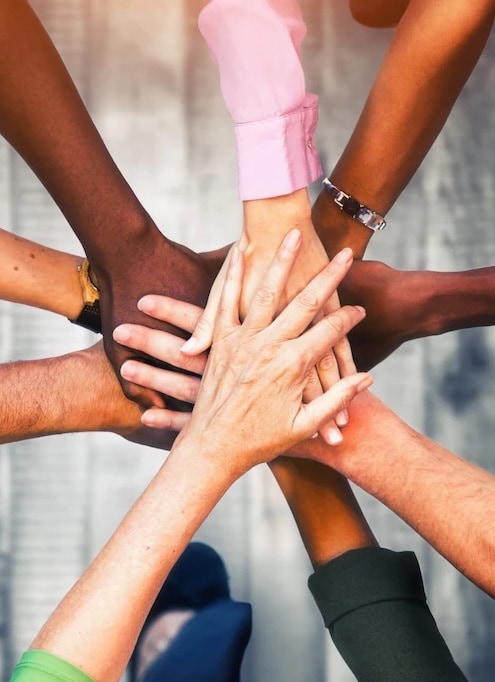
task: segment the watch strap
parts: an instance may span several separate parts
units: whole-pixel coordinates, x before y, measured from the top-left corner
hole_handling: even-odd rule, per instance
[[[78,270],[84,306],[81,312],[77,318],[70,321],[76,324],[96,333],[101,333],[101,318],[99,302],[99,291],[97,287],[91,279],[90,265],[86,257],[78,266]]]
[[[354,219],[373,231],[379,231],[384,229],[386,225],[385,218],[362,203],[333,184],[329,178],[323,179],[323,186],[328,193],[332,198],[335,204],[344,212]]]

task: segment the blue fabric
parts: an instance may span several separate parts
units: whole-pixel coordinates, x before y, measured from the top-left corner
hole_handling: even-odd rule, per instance
[[[143,682],[239,682],[242,659],[251,634],[252,626],[252,613],[250,604],[228,600],[222,600],[199,611],[182,629],[166,650],[152,664],[143,678]]]

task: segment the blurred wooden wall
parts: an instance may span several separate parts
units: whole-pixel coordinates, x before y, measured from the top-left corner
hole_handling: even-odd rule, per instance
[[[196,17],[205,0],[143,0],[125,3],[114,0],[32,0],[62,54],[110,150],[144,205],[169,236],[201,251],[232,241],[240,230],[240,206],[237,198],[232,126],[218,91],[217,74],[196,29]],[[107,435],[70,435],[0,447],[0,635],[3,645],[3,678],[40,625],[100,547],[162,461],[162,454]],[[244,682],[346,682],[353,679],[330,644],[305,585],[310,568],[287,508],[265,468],[258,468],[233,487],[197,535],[222,553],[229,568],[234,596],[254,603],[255,627],[244,668]],[[388,230],[375,237],[367,255],[401,268],[462,269],[494,263],[495,44],[492,40],[444,131],[425,164],[390,215]],[[483,328],[407,345],[375,371],[377,392],[412,425],[484,467],[494,470],[494,333]],[[309,86],[321,96],[319,143],[326,169],[330,170],[347,140],[391,35],[390,31],[374,31],[355,25],[350,18],[346,0],[303,0],[302,5],[309,27],[305,56]],[[382,544],[393,549],[414,549],[421,560],[431,607],[454,654],[472,681],[488,682],[495,677],[495,612],[494,603],[464,579],[389,511],[363,494],[363,505]],[[66,223],[31,172],[4,142],[0,142],[0,222],[8,229],[58,248],[80,252]],[[1,360],[49,356],[90,344],[92,335],[44,312],[4,304],[0,305]]]

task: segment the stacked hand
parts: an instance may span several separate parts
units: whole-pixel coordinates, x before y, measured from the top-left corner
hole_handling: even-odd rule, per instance
[[[337,382],[322,395],[306,404],[303,399],[312,368],[365,316],[361,307],[343,307],[309,327],[352,263],[352,251],[344,250],[327,266],[279,313],[281,298],[300,246],[299,232],[293,230],[285,239],[276,257],[268,269],[243,322],[239,318],[244,258],[238,248],[232,251],[218,308],[212,347],[195,408],[180,437],[191,439],[212,457],[233,447],[235,438],[245,443],[249,437],[251,457],[258,461],[267,461],[292,445],[315,434],[323,424],[344,408],[355,393],[371,385],[371,378],[364,374],[354,374]],[[170,352],[170,339],[164,340],[161,332],[144,327],[126,324],[114,330],[116,340],[136,350],[161,357]],[[158,296],[146,296],[139,305],[155,317],[176,325],[192,326],[201,311],[189,305]],[[129,361],[121,369],[125,377],[155,390],[163,389],[164,370]],[[143,415],[143,423],[165,428],[169,422],[168,413],[153,407]],[[194,360],[204,364],[204,357]],[[265,423],[271,424],[268,433]]]

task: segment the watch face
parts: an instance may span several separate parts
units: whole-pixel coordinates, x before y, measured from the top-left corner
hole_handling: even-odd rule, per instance
[[[352,217],[355,217],[357,213],[361,207],[361,204],[355,199],[350,197],[344,201],[341,209]]]

